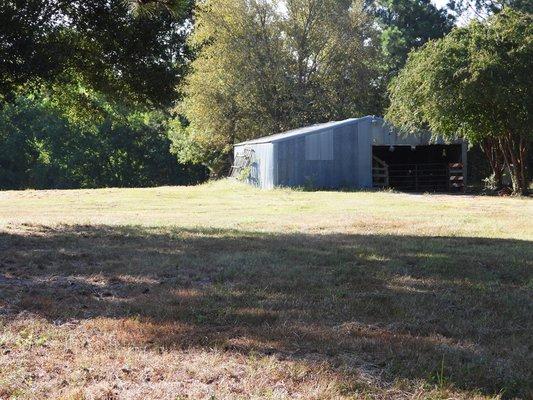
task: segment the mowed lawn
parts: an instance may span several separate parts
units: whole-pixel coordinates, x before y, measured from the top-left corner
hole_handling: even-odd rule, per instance
[[[383,192],[309,192],[289,190],[260,191],[235,182],[221,181],[194,187],[0,192],[0,399],[359,399],[533,398],[533,199],[448,195],[420,195]]]

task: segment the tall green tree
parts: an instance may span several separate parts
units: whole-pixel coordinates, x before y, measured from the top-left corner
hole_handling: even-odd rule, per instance
[[[0,2],[0,188],[48,188],[116,186],[144,186],[195,182],[202,179],[202,171],[179,163],[170,152],[170,142],[167,136],[168,109],[179,97],[176,87],[185,73],[190,54],[185,41],[189,31],[191,2],[186,0],[12,0]]]
[[[439,9],[429,0],[377,0],[371,4],[381,28],[381,46],[389,76],[395,75],[404,64],[410,51],[419,47],[430,40],[440,38],[450,32],[454,24],[454,18],[444,9]]]
[[[531,72],[533,68],[533,22],[531,14],[517,12],[508,8],[483,22],[474,21],[465,28],[458,28],[442,39],[430,42],[421,49],[410,54],[407,64],[390,86],[390,105],[385,118],[406,129],[427,128],[449,137],[460,136],[474,143],[492,143],[502,158],[511,175],[515,192],[524,193],[527,189],[527,152],[533,138],[532,126],[533,94],[531,83]]]
[[[289,0],[283,3],[263,0],[210,0],[199,4],[196,14],[196,25],[190,44],[200,50],[182,89],[186,97],[177,110],[183,117],[175,122],[173,134],[176,149],[181,159],[205,163],[213,173],[219,173],[226,163],[234,142],[274,133],[304,125],[377,112],[380,106],[379,51],[372,19],[365,13],[360,2],[329,0]]]
[[[125,3],[129,5],[130,9],[137,15],[147,15],[151,16],[159,14],[162,11],[168,12],[171,14],[179,17],[182,12],[185,3],[181,0],[124,0]]]

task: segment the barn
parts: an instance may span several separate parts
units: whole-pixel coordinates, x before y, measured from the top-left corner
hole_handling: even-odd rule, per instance
[[[231,170],[231,175],[261,188],[285,187],[299,187],[327,189],[389,187],[406,191],[460,191],[464,189],[466,174],[466,143],[460,140],[448,142],[439,137],[435,138],[428,132],[406,135],[400,133],[375,115],[314,125],[239,143],[234,146],[234,163]]]

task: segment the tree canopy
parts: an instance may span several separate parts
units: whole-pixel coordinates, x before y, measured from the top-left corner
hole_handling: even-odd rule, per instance
[[[467,15],[469,14],[482,19],[499,12],[507,8],[511,8],[517,11],[529,13],[533,13],[533,2],[530,0],[448,0],[447,7],[450,12],[456,16]]]
[[[517,101],[530,93],[522,81],[522,57],[530,56],[519,43],[529,40],[524,27],[506,25],[497,18],[520,20],[505,8],[530,11],[531,2],[520,0],[452,0],[448,9],[439,9],[428,0],[201,0],[195,5],[192,0],[13,0],[0,2],[0,143],[0,171],[13,177],[8,187],[55,186],[141,185],[178,179],[171,168],[157,179],[150,173],[161,165],[157,156],[138,160],[140,143],[167,154],[170,142],[181,163],[206,164],[214,174],[220,174],[230,161],[233,143],[314,123],[369,114],[382,114],[388,100],[385,87],[401,69],[413,49],[424,48],[409,58],[408,66],[392,84],[390,116],[410,125],[433,127],[444,133],[442,115],[471,115],[481,103],[498,114],[472,117],[470,122],[446,128],[481,144],[494,161],[493,170],[501,172],[505,156],[511,166],[522,165],[512,160],[516,152],[504,153],[497,132],[510,131],[511,115],[516,116],[515,126],[523,124],[524,112]],[[107,160],[114,151],[123,152],[122,159],[132,160],[131,179],[114,179],[109,172],[98,174],[94,159]],[[498,15],[485,24],[479,23],[451,32],[454,20],[449,11],[460,14],[468,7]],[[47,170],[59,175],[53,179],[33,180],[29,178],[41,160],[49,160]],[[94,172],[73,162],[98,149],[93,145],[99,141],[103,144],[93,160]],[[428,117],[430,109],[444,114]],[[432,62],[443,63],[442,67],[431,69]],[[82,171],[75,179],[68,171]],[[109,141],[119,131],[122,139]],[[442,41],[430,42],[446,35]],[[83,146],[92,149],[84,153]]]
[[[169,109],[179,97],[176,87],[185,74],[190,53],[185,42],[190,24],[190,3],[185,0],[14,0],[0,3],[0,139],[0,188],[57,188],[115,186],[147,186],[161,184],[192,183],[202,178],[202,169],[179,164],[170,151],[170,142],[167,136]]]
[[[153,12],[159,9],[154,6],[160,3],[173,9],[174,13],[160,12],[155,19],[136,15],[130,9],[139,1],[109,0],[15,0],[0,2],[0,96],[13,99],[22,86],[36,84],[78,81],[119,101],[142,105],[169,106],[177,97],[175,88],[184,74],[184,69],[189,56],[185,42],[187,32],[184,25],[189,17],[191,5],[187,0],[154,0],[141,2]]]
[[[167,136],[167,118],[161,111],[143,111],[127,108],[119,108],[97,92],[84,91],[84,99],[93,103],[85,110],[79,106],[78,94],[84,89],[74,85],[61,85],[61,98],[54,92],[41,91],[27,95],[19,95],[0,109],[0,189],[51,188],[88,188],[113,186],[128,187],[197,183],[206,177],[202,168],[178,164],[176,158],[169,152],[170,142]]]
[[[473,143],[481,143],[487,140],[495,142],[512,176],[515,191],[522,192],[526,189],[526,151],[532,140],[532,122],[533,97],[530,74],[533,69],[533,27],[531,14],[523,13],[508,9],[493,16],[483,23],[476,21],[464,28],[458,28],[442,39],[430,42],[419,50],[411,53],[405,67],[390,85],[390,106],[385,117],[391,122],[406,129],[426,128],[447,136],[459,135]]]
[[[376,33],[372,21],[359,2],[327,0],[290,0],[284,3],[256,0],[209,0],[198,5],[195,29],[190,43],[200,50],[183,87],[185,98],[177,109],[189,124],[184,128],[181,120],[175,123],[174,141],[182,160],[204,161],[216,173],[223,165],[234,142],[274,133],[304,125],[377,112],[380,107],[379,52]]]
[[[454,19],[445,9],[439,9],[429,0],[378,0],[371,4],[381,28],[381,44],[385,64],[390,75],[395,75],[404,64],[410,51],[421,46],[429,40],[440,38],[452,30]]]

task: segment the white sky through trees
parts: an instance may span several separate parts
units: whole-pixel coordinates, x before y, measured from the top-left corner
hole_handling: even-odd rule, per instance
[[[447,1],[448,0],[432,0],[433,4],[439,8],[443,8],[446,7]]]

